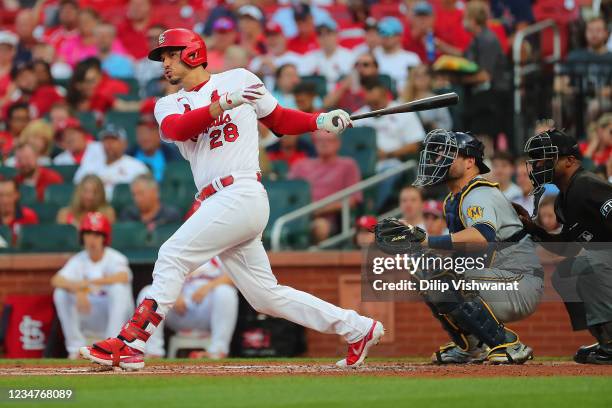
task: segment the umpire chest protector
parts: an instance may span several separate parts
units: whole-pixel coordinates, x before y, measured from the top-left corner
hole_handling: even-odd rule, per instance
[[[455,233],[466,229],[464,218],[461,209],[464,197],[471,191],[476,188],[499,188],[497,183],[490,182],[480,177],[477,177],[473,179],[456,194],[449,193],[444,201],[444,213],[448,229],[450,233]]]

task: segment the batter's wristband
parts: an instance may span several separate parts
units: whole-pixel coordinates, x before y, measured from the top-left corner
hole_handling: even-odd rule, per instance
[[[428,237],[428,244],[429,248],[436,249],[448,250],[452,250],[453,246],[452,238],[450,234],[446,234],[448,235],[432,236]]]

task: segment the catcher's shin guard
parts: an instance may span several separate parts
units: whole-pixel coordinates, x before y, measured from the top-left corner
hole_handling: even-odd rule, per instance
[[[117,338],[119,338],[131,347],[144,352],[146,342],[155,328],[159,325],[163,318],[160,314],[156,313],[157,307],[156,301],[152,299],[144,299],[137,308],[129,322],[124,325]]]
[[[455,324],[462,332],[471,334],[483,343],[489,346],[490,350],[487,356],[487,360],[494,363],[500,363],[521,364],[528,360],[533,358],[533,351],[529,347],[522,344],[519,340],[518,335],[498,321],[491,309],[481,297],[477,296],[472,296],[457,304],[445,304],[446,308],[440,311],[445,312]]]

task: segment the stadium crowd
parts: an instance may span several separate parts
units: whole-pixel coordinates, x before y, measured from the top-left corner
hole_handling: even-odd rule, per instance
[[[537,20],[535,10],[546,0],[469,0],[341,1],[151,0],[1,0],[0,11],[0,224],[9,227],[2,246],[19,246],[21,225],[57,223],[78,226],[86,212],[101,211],[112,223],[142,223],[150,234],[165,224],[177,225],[194,210],[192,181],[175,146],[161,142],[152,112],[156,98],[177,90],[163,79],[161,64],[147,59],[147,54],[167,27],[190,27],[204,35],[208,48],[208,68],[214,73],[243,66],[257,74],[283,106],[314,112],[337,107],[353,113],[379,109],[450,90],[461,90],[461,107],[395,115],[355,122],[356,128],[339,137],[320,131],[310,135],[289,135],[279,138],[261,125],[261,167],[268,180],[303,179],[310,185],[310,200],[318,200],[376,173],[392,168],[415,156],[427,131],[438,127],[471,131],[486,142],[493,172],[488,176],[499,182],[506,196],[532,210],[529,181],[522,163],[512,147],[510,49],[516,32]],[[439,192],[400,188],[410,180],[399,176],[382,183],[373,194],[354,194],[350,202],[358,230],[372,221],[369,217],[399,205],[405,219],[433,230],[444,229]],[[603,177],[612,178],[612,121],[609,84],[588,104],[588,134],[578,134],[584,157]],[[588,58],[612,61],[609,21],[600,16],[588,18],[576,39],[581,46],[569,51],[568,61]],[[311,221],[310,243],[318,243],[338,231],[341,205],[337,202],[317,212]],[[352,134],[360,128],[373,128],[376,148],[371,166],[350,148]],[[572,92],[573,81],[559,77],[554,89],[565,95]],[[564,126],[543,121],[535,127]],[[563,7],[580,7],[571,0]],[[457,58],[451,63],[443,64],[444,58]],[[524,54],[534,53],[528,46]]]

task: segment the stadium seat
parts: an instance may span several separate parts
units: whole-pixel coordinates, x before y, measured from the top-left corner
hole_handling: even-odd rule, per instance
[[[75,188],[74,184],[70,183],[64,183],[62,184],[56,184],[50,185],[46,188],[45,193],[45,198],[44,202],[49,204],[53,204],[62,207],[67,206],[70,202]]]
[[[6,179],[10,179],[15,177],[16,173],[17,173],[15,168],[11,167],[4,166],[0,166],[0,178]]]
[[[163,183],[167,183],[175,185],[178,185],[186,183],[193,185],[195,189],[195,187],[192,174],[190,165],[188,161],[184,160],[179,160],[175,161],[167,162],[164,172],[164,176]]]
[[[145,225],[139,222],[119,222],[112,225],[112,241],[111,246],[119,250],[124,249],[144,248],[149,246],[149,235]]]
[[[151,244],[155,247],[159,247],[173,235],[178,229],[182,224],[178,223],[174,224],[159,225],[153,232]]]
[[[20,198],[20,203],[24,205],[29,207],[33,204],[37,202],[36,189],[32,186],[22,184],[19,186]]]
[[[44,224],[55,223],[57,218],[57,214],[60,208],[58,205],[54,204],[46,203],[35,202],[27,206],[36,212],[40,224]]]
[[[80,112],[76,112],[75,114],[77,118],[80,122],[83,129],[92,135],[96,137],[100,128],[99,127],[95,115],[92,111],[84,111]]]
[[[379,79],[384,86],[389,90],[390,90],[394,97],[395,99],[397,96],[397,88],[395,82],[389,75],[385,74],[379,74]]]
[[[43,224],[39,225],[23,225],[21,228],[17,246],[20,251],[29,252],[72,252],[77,251],[80,247],[76,228],[72,225],[48,224]]]
[[[289,166],[287,162],[283,160],[274,160],[270,161],[270,171],[276,175],[278,179],[285,179],[289,171]]]
[[[267,228],[264,232],[264,243],[269,246],[270,240],[270,236],[273,224],[280,216],[311,203],[310,186],[305,180],[280,180],[278,181],[264,181],[263,183],[267,190],[270,204],[270,215]],[[310,218],[306,216],[285,225],[283,232],[283,243],[288,244],[295,248],[303,248],[307,246],[309,242],[309,222]]]
[[[80,165],[52,165],[54,166],[49,166],[47,167],[57,172],[62,176],[64,181],[66,182],[70,182],[72,181],[77,170],[79,166]]]
[[[128,143],[130,147],[136,145],[136,129],[140,114],[137,112],[127,112],[115,111],[111,110],[106,113],[105,120],[106,123],[110,123],[116,126],[124,128],[126,131],[128,139]]]
[[[316,86],[316,91],[319,97],[324,98],[327,93],[327,83],[325,77],[318,75],[309,75],[301,77],[301,81],[307,83],[312,83]]]
[[[121,98],[129,100],[135,100],[139,99],[140,95],[140,86],[138,80],[135,78],[121,78],[120,80],[127,83],[129,85],[130,89],[129,93],[126,95],[120,95]]]
[[[342,143],[339,154],[343,156],[351,157],[356,161],[360,168],[362,174],[362,178],[366,178],[371,176],[375,173],[375,169],[377,160],[377,152],[376,133],[373,128],[365,127],[348,128],[342,135]]]
[[[129,184],[117,184],[113,190],[113,194],[111,203],[117,214],[120,215],[123,210],[127,207],[133,205],[133,200]]]

